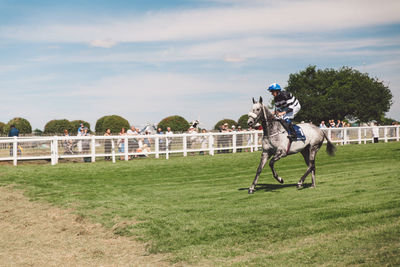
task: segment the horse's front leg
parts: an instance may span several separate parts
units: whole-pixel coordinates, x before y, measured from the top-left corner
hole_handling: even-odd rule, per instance
[[[281,158],[281,154],[279,153],[277,154],[273,157],[269,163],[269,165],[271,169],[273,176],[279,183],[283,184],[284,182],[284,180],[280,177],[278,175],[274,167],[275,162],[279,160]]]
[[[260,163],[258,167],[256,175],[253,182],[251,186],[248,190],[249,195],[250,194],[254,193],[255,189],[255,185],[256,186],[260,175],[265,165],[269,158],[269,156],[268,152],[263,152],[261,158]]]

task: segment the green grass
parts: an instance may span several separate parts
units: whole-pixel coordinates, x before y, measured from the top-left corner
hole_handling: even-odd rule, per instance
[[[143,159],[113,164],[107,162],[49,165],[39,165],[1,166],[0,184],[18,184],[32,200],[48,201],[62,207],[72,207],[80,214],[113,229],[116,233],[149,242],[148,253],[171,253],[171,262],[180,262],[192,264],[247,266],[328,265],[374,265],[400,265],[400,142],[341,146],[335,157],[328,157],[323,146],[317,157],[317,188],[296,189],[295,185],[306,169],[302,155],[290,156],[276,163],[277,172],[285,179],[285,185],[280,185],[274,180],[268,167],[264,170],[259,181],[260,185],[254,195],[247,195],[247,188],[251,183],[259,162],[260,152],[164,159]],[[305,183],[310,185],[310,176]],[[122,226],[112,228],[116,224]]]

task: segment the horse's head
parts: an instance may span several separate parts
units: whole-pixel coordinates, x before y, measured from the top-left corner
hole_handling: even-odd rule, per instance
[[[259,122],[262,117],[263,119],[264,113],[263,114],[264,110],[263,100],[261,96],[260,97],[258,102],[256,102],[253,97],[253,104],[252,109],[248,114],[249,117],[247,122],[248,126],[252,127],[257,123]]]

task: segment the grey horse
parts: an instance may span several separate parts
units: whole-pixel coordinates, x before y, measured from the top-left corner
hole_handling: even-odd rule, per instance
[[[253,105],[252,110],[249,114],[248,125],[253,127],[257,123],[261,123],[263,129],[262,150],[261,160],[257,170],[256,175],[252,184],[248,190],[249,195],[250,194],[254,193],[260,174],[268,160],[272,157],[272,159],[268,162],[274,177],[280,184],[284,183],[283,179],[279,177],[274,167],[275,162],[284,157],[301,152],[305,160],[308,169],[298,182],[297,187],[301,188],[306,177],[311,173],[312,175],[312,187],[316,187],[315,178],[315,160],[316,154],[322,145],[325,138],[327,141],[327,153],[332,156],[335,154],[336,147],[331,142],[323,131],[316,126],[310,123],[303,123],[299,124],[306,138],[305,140],[297,141],[290,141],[287,132],[278,119],[264,106],[262,98],[261,96],[258,102],[256,102],[253,97]]]

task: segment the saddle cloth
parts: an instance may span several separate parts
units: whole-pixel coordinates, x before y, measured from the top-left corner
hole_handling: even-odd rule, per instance
[[[295,130],[297,138],[297,141],[302,141],[306,140],[306,137],[303,132],[301,128],[298,126],[294,124],[293,123],[293,127]]]

